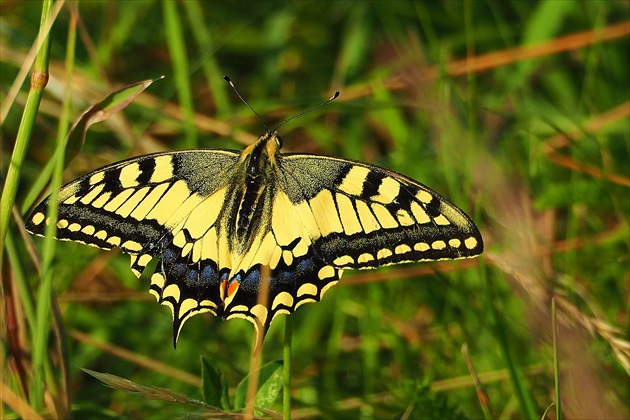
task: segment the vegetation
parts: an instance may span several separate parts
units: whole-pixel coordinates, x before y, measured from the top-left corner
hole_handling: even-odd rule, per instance
[[[270,127],[320,102],[339,89],[339,99],[281,128],[285,151],[313,152],[371,162],[399,171],[432,187],[474,217],[484,236],[487,249],[481,259],[388,267],[376,271],[350,272],[317,305],[306,305],[292,315],[291,410],[292,418],[559,418],[626,418],[630,416],[629,274],[630,159],[629,6],[625,1],[530,1],[220,2],[151,0],[128,2],[1,2],[0,109],[2,164],[1,240],[2,418],[68,417],[113,418],[162,418],[189,415],[224,417],[251,402],[240,383],[251,372],[253,328],[247,321],[198,316],[188,321],[174,350],[169,309],[156,305],[148,291],[148,272],[138,281],[130,271],[128,255],[32,237],[21,228],[30,208],[54,187],[102,165],[153,151],[201,147],[241,149],[264,131],[256,116],[240,102],[221,76],[228,75]],[[287,408],[276,394],[282,379],[284,316],[273,324],[262,351],[256,416],[279,416]],[[121,86],[162,76],[125,109],[90,129],[84,142],[64,143],[70,122]],[[38,31],[47,29],[46,16],[53,24],[35,62]],[[29,70],[49,78],[36,78],[29,90]]]

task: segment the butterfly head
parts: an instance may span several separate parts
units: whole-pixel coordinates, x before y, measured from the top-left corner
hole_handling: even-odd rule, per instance
[[[269,155],[272,155],[279,152],[283,145],[282,138],[277,134],[277,130],[272,132],[268,132],[261,137],[261,140],[266,143],[266,148]]]
[[[264,167],[268,164],[275,166],[276,161],[276,157],[280,152],[282,145],[282,141],[275,131],[273,132],[267,132],[263,135],[255,142],[246,148],[241,155],[241,160],[247,163],[247,171],[250,175],[261,172]]]

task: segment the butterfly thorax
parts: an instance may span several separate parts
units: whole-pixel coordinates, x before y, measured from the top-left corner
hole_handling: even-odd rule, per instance
[[[275,133],[268,133],[258,138],[260,139],[244,150],[240,157],[238,165],[242,165],[240,170],[235,171],[236,182],[230,183],[235,186],[230,193],[231,199],[231,205],[227,219],[233,221],[228,226],[228,235],[231,239],[229,251],[241,254],[249,250],[254,240],[268,224],[274,193],[273,187],[275,174],[276,158],[280,148],[280,141]]]

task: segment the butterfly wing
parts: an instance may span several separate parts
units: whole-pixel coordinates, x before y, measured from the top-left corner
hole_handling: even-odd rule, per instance
[[[313,215],[319,232],[313,246],[322,259],[336,268],[364,269],[405,262],[469,258],[479,255],[483,250],[482,238],[475,224],[465,213],[429,188],[401,174],[373,165],[340,159],[299,154],[284,156],[283,165],[287,180],[285,189],[291,201],[303,207],[307,205]]]
[[[241,279],[238,292],[226,306],[226,316],[247,318],[264,333],[274,317],[280,313],[291,313],[304,303],[319,301],[327,290],[339,280],[344,269],[365,269],[404,262],[468,258],[478,255],[483,251],[482,237],[474,224],[461,210],[427,187],[405,176],[383,168],[358,162],[315,155],[285,154],[279,158],[268,230],[263,233],[257,242],[259,246],[244,257],[245,266],[250,267],[248,274]],[[260,303],[258,296],[262,279],[262,268],[269,266],[267,299]]]
[[[161,303],[172,307],[176,334],[184,320],[197,313],[210,311],[216,314],[219,303],[219,275],[216,262],[208,259],[191,263],[181,239],[184,225],[189,228],[185,233],[195,235],[197,231],[205,232],[211,229],[224,205],[222,195],[240,153],[226,150],[190,150],[146,155],[119,162],[91,172],[64,186],[59,193],[59,209],[57,227],[57,239],[79,242],[105,249],[116,247],[131,255],[131,269],[138,277],[155,254],[160,256],[156,271],[152,278],[151,291]],[[43,236],[47,222],[49,198],[37,206],[27,220],[25,228],[32,233]]]
[[[59,193],[58,239],[76,241],[106,249],[117,247],[130,254],[132,271],[139,276],[153,256],[160,255],[149,291],[173,311],[174,343],[186,320],[197,313],[208,312],[230,319],[236,317],[248,319],[263,336],[276,314],[293,312],[304,303],[319,301],[327,290],[336,283],[346,268],[363,269],[410,261],[468,258],[480,254],[484,246],[476,226],[462,211],[422,184],[395,172],[359,162],[313,155],[296,154],[276,155],[277,163],[265,192],[252,235],[245,250],[235,251],[231,228],[247,206],[243,175],[238,152],[219,150],[196,150],[140,156],[99,169],[64,186]],[[29,232],[44,235],[49,199],[35,208],[26,225]]]

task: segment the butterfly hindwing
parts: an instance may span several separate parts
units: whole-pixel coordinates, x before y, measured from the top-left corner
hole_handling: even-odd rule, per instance
[[[221,274],[215,261],[208,259],[193,262],[189,256],[183,254],[181,249],[171,243],[161,252],[154,274],[151,277],[150,293],[154,295],[159,303],[167,306],[171,309],[173,317],[173,334],[174,346],[185,322],[191,317],[200,313],[209,312],[215,315],[222,315],[221,299],[219,291]]]
[[[326,291],[338,281],[343,271],[326,264],[319,260],[314,255],[295,258],[291,266],[287,266],[285,262],[281,260],[274,270],[266,270],[260,265],[256,265],[241,279],[238,290],[233,299],[226,305],[224,315],[226,319],[237,318],[245,318],[254,324],[258,333],[264,336],[274,318],[278,315],[292,313],[303,304],[320,301]],[[265,274],[269,276],[267,290],[262,292],[265,283],[262,278]],[[267,297],[261,302],[261,293]],[[322,277],[318,277],[319,272]]]
[[[335,267],[323,260],[313,245],[321,234],[316,225],[312,223],[312,214],[309,208],[290,201],[280,182],[273,193],[272,212],[261,237],[256,242],[257,246],[243,257],[243,267],[249,267],[240,277],[238,291],[231,300],[226,300],[225,313],[226,318],[239,317],[249,319],[263,335],[276,315],[292,313],[303,304],[320,301],[326,291],[340,279],[343,270]],[[282,177],[282,168],[276,175]],[[266,296],[261,303],[261,295]]]

